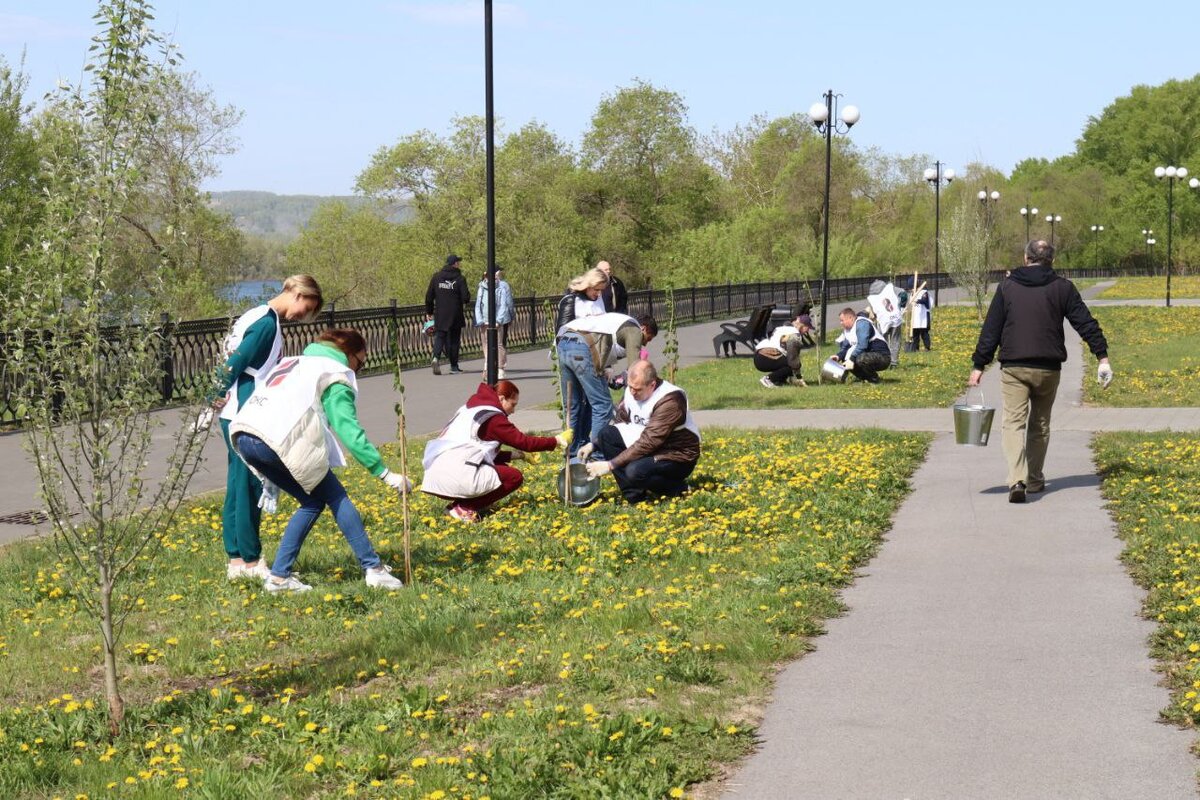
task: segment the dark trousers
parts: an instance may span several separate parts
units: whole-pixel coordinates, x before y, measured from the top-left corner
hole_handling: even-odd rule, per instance
[[[858,378],[876,384],[880,379],[878,373],[885,370],[890,366],[891,361],[890,352],[868,352],[861,353],[854,361],[854,366],[852,373]]]
[[[771,382],[778,386],[784,385],[793,374],[793,370],[788,366],[786,356],[780,356],[773,358],[766,355],[762,351],[757,351],[753,359],[755,368],[761,372],[767,373]]]
[[[433,346],[433,358],[439,358],[444,354],[448,359],[452,369],[457,369],[459,365],[459,358],[462,327],[458,326],[447,330],[439,329],[435,331]]]
[[[687,490],[686,480],[695,467],[695,462],[684,462],[657,460],[652,456],[647,456],[613,469],[613,475],[626,500],[631,503],[638,503],[650,499],[652,495],[677,496]],[[619,431],[613,425],[608,425],[601,431],[596,448],[603,458],[610,460],[624,451],[626,447]]]
[[[914,328],[912,332],[912,349],[914,352],[919,350],[919,342],[923,341],[927,352],[931,349],[931,340],[929,328]]]

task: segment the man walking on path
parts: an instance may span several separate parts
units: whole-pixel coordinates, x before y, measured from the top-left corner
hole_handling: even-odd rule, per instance
[[[425,308],[428,318],[434,321],[435,332],[431,367],[435,375],[441,375],[440,360],[444,354],[449,360],[451,375],[463,372],[459,366],[459,354],[462,330],[465,325],[464,307],[470,303],[469,289],[459,266],[462,260],[459,256],[452,254],[447,257],[444,267],[433,275],[429,283],[425,299]]]
[[[1046,486],[1043,468],[1049,441],[1051,412],[1058,388],[1062,364],[1068,357],[1064,340],[1063,319],[1068,320],[1099,361],[1097,380],[1106,388],[1114,375],[1107,356],[1107,343],[1100,326],[1090,312],[1073,283],[1055,273],[1052,267],[1054,248],[1042,239],[1027,244],[1023,266],[1013,270],[999,285],[991,303],[972,358],[974,366],[967,385],[979,386],[983,371],[999,349],[1003,405],[1002,444],[1008,464],[1009,502],[1024,503],[1028,492],[1042,492]]]

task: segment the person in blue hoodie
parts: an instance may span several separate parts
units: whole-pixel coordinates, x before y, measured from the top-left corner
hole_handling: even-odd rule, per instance
[[[504,270],[497,263],[495,271],[496,320],[498,345],[497,351],[498,379],[506,378],[508,328],[515,318],[515,305],[512,288],[503,278]],[[476,326],[482,329],[484,355],[485,365],[488,359],[488,343],[487,330],[489,310],[488,299],[488,281],[486,273],[477,288],[474,313]]]

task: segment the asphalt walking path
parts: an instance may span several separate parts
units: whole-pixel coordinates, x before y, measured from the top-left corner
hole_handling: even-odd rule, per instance
[[[1200,409],[1105,409],[1081,407],[1081,358],[1067,362],[1052,422],[1047,491],[1024,505],[1008,504],[1001,447],[956,447],[950,409],[891,409],[697,412],[701,427],[881,427],[935,432],[929,457],[913,478],[914,490],[900,508],[881,551],[843,596],[848,613],[828,623],[828,633],[814,640],[816,650],[782,669],[760,729],[761,746],[724,784],[730,798],[1196,798],[1192,734],[1157,721],[1168,700],[1146,651],[1153,625],[1138,614],[1143,596],[1119,563],[1120,543],[1103,505],[1089,447],[1090,434],[1098,430],[1200,429]],[[404,374],[410,434],[435,432],[481,380],[481,362],[465,362],[466,375],[434,377],[427,368]],[[515,421],[526,430],[550,430],[560,425],[555,412],[528,408],[549,402],[555,394],[545,350],[510,355],[509,377],[521,385],[523,407]],[[0,515],[37,507],[36,482],[17,435],[0,436],[0,463],[7,465],[0,489]],[[360,417],[373,441],[395,438],[393,379],[382,376],[361,380]],[[679,329],[681,365],[710,359],[714,322]],[[205,465],[192,488],[199,492],[223,487],[225,447],[214,433],[207,442]],[[994,369],[985,375],[984,393],[999,406],[998,374]],[[0,541],[30,534],[30,526],[0,525]],[[661,337],[650,349],[661,358]]]

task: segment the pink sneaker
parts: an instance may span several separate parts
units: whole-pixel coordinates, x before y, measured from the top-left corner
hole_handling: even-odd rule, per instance
[[[462,522],[470,524],[478,522],[479,516],[477,511],[465,507],[459,504],[454,504],[449,508],[448,512],[450,516]]]

